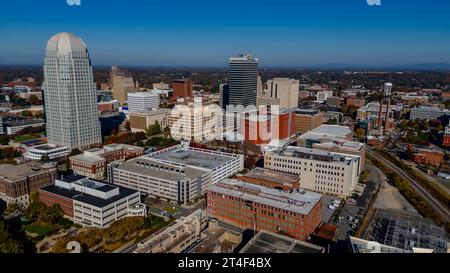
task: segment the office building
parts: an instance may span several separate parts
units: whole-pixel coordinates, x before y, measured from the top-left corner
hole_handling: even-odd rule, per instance
[[[223,133],[223,127],[218,126],[221,117],[222,109],[216,104],[205,102],[204,103],[201,97],[195,97],[193,102],[180,99],[177,105],[172,110],[169,119],[169,126],[171,129],[171,134],[174,139],[201,142],[215,140],[217,136],[221,136]]]
[[[2,164],[0,166],[0,198],[8,204],[17,204],[22,208],[26,208],[29,204],[29,195],[31,192],[43,187],[51,185],[55,182],[57,172],[55,164],[42,164],[35,162],[28,162],[20,165]]]
[[[299,94],[298,96],[299,88],[299,81],[287,78],[275,78],[272,80],[267,81],[267,97],[279,99],[279,104],[280,108],[286,108],[290,109],[298,107],[298,102]]]
[[[170,89],[169,84],[162,82],[158,83],[153,83],[152,85],[153,89],[157,89],[155,90],[162,89]]]
[[[157,122],[158,122],[162,130],[169,126],[169,118],[171,113],[171,109],[164,109],[160,108],[160,109],[135,112],[130,112],[129,115],[130,124],[130,128],[132,132],[146,132],[148,128],[152,126]]]
[[[366,148],[366,144],[358,142],[352,141],[346,141],[342,143],[336,142],[329,142],[317,143],[313,144],[312,148],[327,151],[338,153],[353,155],[359,156],[361,160],[360,169],[360,174],[364,171],[365,167]]]
[[[64,146],[60,146],[49,144],[41,144],[43,145],[38,145],[29,147],[28,146],[26,152],[24,154],[24,158],[31,160],[37,161],[41,160],[44,155],[49,157],[51,160],[55,160],[64,158],[65,157],[69,154],[71,150],[68,147]]]
[[[446,127],[445,132],[443,138],[443,142],[442,146],[445,147],[450,147],[450,124]]]
[[[437,107],[429,106],[419,106],[411,109],[410,116],[410,120],[421,119],[433,120],[437,119],[446,115],[450,116],[450,112],[449,110]]]
[[[358,182],[361,161],[359,156],[345,154],[293,146],[288,147],[267,147],[264,153],[264,168],[299,175],[300,179],[300,187],[305,189],[328,194],[343,197],[351,196]]]
[[[45,126],[45,123],[43,119],[19,119],[17,120],[7,121],[3,123],[3,127],[6,128],[6,134],[9,135],[14,135],[19,133],[23,130],[27,128],[37,128]]]
[[[359,108],[364,107],[366,103],[365,102],[365,98],[359,98],[356,96],[349,96],[348,98],[347,96],[347,101],[346,103],[348,107],[353,106]]]
[[[184,143],[181,145],[175,146],[162,150],[116,165],[111,165],[112,183],[136,189],[153,197],[157,197],[175,204],[186,204],[193,203],[206,193],[207,188],[212,184],[237,173],[243,170],[243,155],[238,155],[193,148]]]
[[[286,234],[300,240],[306,240],[310,234],[312,234],[322,221],[322,195],[317,193],[302,190],[291,192],[282,191],[244,182],[237,180],[227,179],[213,185],[208,189],[207,198],[207,211],[209,216],[236,226],[242,229],[251,229],[256,231],[265,230],[273,232]]]
[[[137,112],[155,109],[159,108],[160,103],[160,99],[159,95],[154,93],[148,92],[136,92],[134,93],[129,93],[128,96],[128,108],[129,112]]]
[[[173,96],[175,98],[186,98],[193,97],[193,81],[190,79],[177,79],[172,82]]]
[[[332,107],[339,108],[341,105],[343,101],[343,99],[339,97],[333,96],[326,98],[326,105],[330,107]]]
[[[237,57],[231,57],[229,60],[229,105],[241,105],[245,107],[250,106],[248,105],[256,106],[257,90],[258,64],[258,59],[253,57],[254,56],[250,53],[246,54],[242,54]]]
[[[102,144],[99,114],[97,107],[97,93],[93,75],[93,70],[86,45],[79,37],[69,33],[60,33],[51,37],[47,44],[46,54],[44,68],[44,80],[43,85],[45,101],[46,127],[48,142],[51,144],[73,148],[84,149]]]
[[[297,138],[297,145],[301,147],[312,148],[315,143],[323,143],[328,142],[339,143],[343,143],[352,140],[353,136],[353,131],[348,127],[336,125],[322,125],[302,135]]]
[[[70,166],[74,173],[83,176],[94,179],[104,179],[105,177],[107,164],[114,161],[131,159],[140,156],[144,155],[144,148],[141,147],[123,144],[109,144],[111,145],[106,145],[102,148],[94,148],[84,151],[83,154],[76,155],[69,158]]]
[[[76,223],[85,227],[96,227],[103,228],[107,227],[116,221],[126,217],[146,216],[146,206],[140,202],[140,195],[139,191],[113,185],[94,180],[82,176],[70,175],[56,180],[54,185],[48,186],[40,189],[39,192],[40,199],[47,205],[59,204],[63,210],[64,214]]]
[[[379,116],[380,108],[380,102],[369,102],[371,103],[367,103],[364,107],[359,108],[357,111],[357,119],[362,120],[369,118],[371,116]],[[390,113],[388,115],[393,118],[397,119],[401,118],[402,115],[405,114],[408,108],[407,108],[402,105],[389,105],[389,111],[388,110],[388,105],[384,104],[381,107],[381,112],[382,112],[381,116],[384,117],[386,116],[386,112]]]
[[[317,110],[301,109],[296,109],[295,112],[295,127],[296,133],[304,134],[322,125],[323,123],[324,117],[322,112]]]
[[[319,91],[321,92],[317,92],[316,97],[316,101],[321,103],[326,102],[328,98],[333,96],[333,91]]]
[[[283,140],[295,136],[295,113],[287,111],[283,110],[278,113],[257,114],[243,115],[240,128],[244,141],[250,143],[257,145],[270,143],[273,140]]]
[[[114,99],[118,101],[122,104],[128,101],[128,93],[134,92],[136,89],[135,83],[129,72],[125,70],[120,69],[116,66],[112,66],[110,73],[110,80],[112,87],[112,95]]]
[[[392,93],[393,84],[388,82],[384,84],[384,94],[385,96],[389,96],[393,94]]]
[[[221,108],[226,109],[226,106],[229,105],[229,84],[227,83],[223,84],[220,84],[219,91],[220,93],[220,97],[219,104]]]

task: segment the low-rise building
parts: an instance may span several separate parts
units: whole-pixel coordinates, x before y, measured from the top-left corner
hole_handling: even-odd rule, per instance
[[[297,145],[300,147],[312,148],[314,144],[319,143],[333,142],[334,143],[343,143],[352,140],[353,136],[353,132],[350,128],[345,126],[331,125],[322,125],[317,128],[298,137],[297,140]]]
[[[230,176],[234,175],[243,170],[243,155],[238,155],[194,148],[188,146],[188,144],[175,146],[140,157],[126,162],[110,164],[109,171],[112,175],[110,182],[116,184],[136,189],[152,197],[157,197],[175,204],[185,204],[194,203],[205,194],[207,189],[210,185]]]
[[[251,170],[243,175],[238,175],[236,178],[244,182],[255,184],[267,187],[281,190],[288,191],[299,189],[299,176],[297,175],[280,172],[262,168],[257,167]]]
[[[417,153],[414,156],[414,162],[418,163],[419,164],[424,164],[431,165],[436,167],[440,167],[444,162],[444,158],[445,154],[441,151],[433,150],[419,149]]]
[[[44,155],[49,157],[51,160],[65,158],[68,154],[69,156],[70,151],[69,147],[59,146],[51,144],[41,144],[43,145],[39,145],[28,147],[24,155],[26,159],[38,161],[41,160]]]
[[[134,93],[128,93],[128,103],[129,111],[132,112],[139,112],[159,108],[160,102],[160,97],[158,94],[150,92],[136,92]]]
[[[8,121],[3,123],[3,125],[6,129],[7,136],[8,135],[13,135],[19,133],[23,130],[31,127],[33,128],[45,126],[45,123],[43,119],[22,119],[20,120]]]
[[[326,100],[326,105],[332,107],[340,107],[343,101],[343,99],[339,97],[333,96],[332,97],[328,97]]]
[[[70,166],[76,174],[88,177],[94,179],[101,179],[105,178],[107,164],[111,162],[120,160],[131,159],[140,156],[144,154],[144,148],[141,147],[123,144],[112,144],[104,146],[103,148],[94,148],[87,150],[82,154],[73,156],[69,158]]]
[[[410,118],[410,120],[421,119],[434,120],[443,116],[448,115],[450,116],[450,111],[446,109],[441,108],[432,106],[420,106],[411,109]]]
[[[268,147],[264,153],[264,167],[268,169],[299,175],[300,179],[300,187],[306,189],[323,193],[344,197],[350,196],[353,192],[358,182],[359,177],[361,160],[359,156],[300,147],[290,146],[286,147]]]
[[[62,208],[66,216],[72,219],[76,223],[85,226],[102,227],[107,227],[117,220],[130,216],[137,216],[146,217],[146,207],[140,201],[140,195],[139,191],[127,188],[109,184],[90,179],[82,176],[70,175],[60,179],[56,179],[55,184],[39,189],[39,197],[46,205],[50,206],[54,204],[59,204]]]
[[[365,98],[360,98],[356,96],[351,96],[347,97],[347,103],[346,101],[347,106],[354,106],[358,108],[364,107],[365,105]]]
[[[138,253],[180,253],[186,250],[204,237],[202,237],[202,232],[206,227],[208,223],[208,218],[205,211],[201,210],[198,210],[185,217],[182,217],[161,232],[147,240],[139,243],[137,249],[133,252]]]
[[[207,210],[209,216],[236,226],[243,229],[252,229],[256,231],[265,230],[286,234],[300,240],[306,240],[314,231],[322,221],[322,195],[317,193],[302,190],[291,192],[287,192],[269,188],[236,180],[226,179],[209,187],[207,195]]]
[[[163,129],[169,126],[169,119],[171,111],[170,109],[158,109],[150,111],[151,110],[136,112],[129,112],[130,123],[130,127],[133,132],[146,132],[148,128],[158,122],[161,128]]]
[[[26,208],[29,204],[29,194],[33,191],[46,186],[52,185],[55,181],[57,173],[56,166],[53,164],[42,164],[35,162],[28,162],[23,164],[17,165],[4,164],[0,165],[0,199],[4,200],[8,205],[14,203],[18,204],[22,208]]]

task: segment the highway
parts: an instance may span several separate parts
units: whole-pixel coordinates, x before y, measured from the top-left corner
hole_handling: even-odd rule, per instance
[[[424,198],[425,200],[446,222],[450,222],[450,211],[425,189],[413,178],[405,171],[397,166],[393,163],[385,158],[374,152],[369,149],[366,151],[369,155],[382,162],[388,167],[400,175],[405,179],[410,182],[412,186],[420,196]]]

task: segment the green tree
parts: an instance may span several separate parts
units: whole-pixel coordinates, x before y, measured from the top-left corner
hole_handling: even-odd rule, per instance
[[[356,131],[356,135],[359,139],[363,139],[364,138],[366,134],[366,130],[362,128],[358,128]]]
[[[25,117],[31,117],[32,116],[32,112],[28,110],[25,110],[21,112],[21,115]]]
[[[147,132],[147,136],[153,136],[161,133],[161,127],[158,121],[156,120],[154,124],[148,128]]]
[[[0,253],[22,253],[24,252],[22,243],[14,239],[6,224],[3,220],[0,220]]]
[[[75,149],[72,149],[69,155],[69,157],[81,154],[82,152],[77,148],[73,148]]]
[[[51,160],[49,156],[45,154],[43,155],[42,156],[40,160],[42,163],[45,163],[50,161]]]
[[[145,145],[142,140],[138,140],[140,141],[137,141],[135,145],[140,147],[144,147]]]
[[[57,223],[62,218],[64,214],[62,209],[59,204],[55,204],[49,207],[46,207],[43,214],[42,213],[41,219],[43,222],[48,223],[53,225]]]

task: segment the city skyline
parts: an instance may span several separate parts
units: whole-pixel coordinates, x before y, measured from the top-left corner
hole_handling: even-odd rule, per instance
[[[107,10],[101,1],[82,1],[81,6],[69,6],[64,0],[45,3],[27,0],[18,2],[10,2],[1,4],[9,12],[0,18],[0,33],[6,43],[0,44],[0,65],[42,65],[43,53],[47,37],[55,33],[66,31],[79,35],[89,44],[94,66],[106,66],[115,64],[125,66],[168,67],[226,67],[228,57],[251,51],[260,58],[261,67],[302,67],[328,65],[344,66],[391,67],[427,63],[450,63],[449,35],[450,25],[444,12],[450,8],[450,3],[436,0],[433,4],[418,0],[408,1],[404,0],[392,2],[383,1],[381,6],[369,6],[365,0],[353,1],[280,1],[276,3],[248,1],[238,4],[232,1],[224,5],[202,1],[191,3],[178,2],[170,6],[165,3],[147,3],[136,0],[134,5],[124,4],[119,1],[109,1]]]

